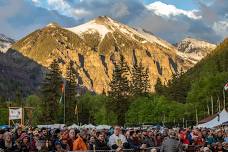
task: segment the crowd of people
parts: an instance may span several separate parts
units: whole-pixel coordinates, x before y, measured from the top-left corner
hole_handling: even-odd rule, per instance
[[[139,151],[141,150],[154,152],[158,151],[163,152],[180,152],[184,151],[209,152],[228,152],[228,128],[210,129],[188,129],[190,128],[182,129],[181,128],[165,129],[154,128],[148,129],[140,129],[128,128],[126,129],[116,126],[114,128],[98,130],[94,129],[70,129],[64,128],[60,129],[34,128],[27,128],[19,127],[0,130],[0,151],[9,152],[54,152],[77,151],[111,151],[109,150],[118,151]]]

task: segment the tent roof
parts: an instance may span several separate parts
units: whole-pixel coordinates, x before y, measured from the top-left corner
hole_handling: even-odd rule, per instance
[[[215,117],[207,122],[203,123],[198,125],[197,127],[204,128],[212,128],[218,126],[227,121],[228,121],[228,112],[224,109],[219,113],[217,113]]]
[[[210,121],[216,117],[217,117],[217,113],[215,114],[214,114],[203,119],[198,122],[200,124],[206,123],[206,122]]]

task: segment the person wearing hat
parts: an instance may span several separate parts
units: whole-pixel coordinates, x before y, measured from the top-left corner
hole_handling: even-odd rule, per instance
[[[182,149],[182,145],[176,138],[176,133],[172,130],[170,130],[169,133],[169,137],[165,140],[163,141],[160,152],[180,152],[184,151]]]
[[[203,152],[211,152],[211,151],[208,147],[204,147],[203,150]]]
[[[18,145],[20,150],[20,151],[25,152],[36,151],[36,146],[34,144],[30,143],[30,141],[29,137],[26,133],[22,133],[20,137],[19,136],[20,144]]]
[[[87,146],[80,135],[80,131],[78,130],[75,131],[76,137],[76,139],[73,143],[73,151],[87,151],[88,150]]]

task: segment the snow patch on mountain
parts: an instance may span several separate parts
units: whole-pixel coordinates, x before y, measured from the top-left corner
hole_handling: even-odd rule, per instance
[[[72,28],[66,28],[69,30],[77,34],[81,35],[86,32],[98,32],[102,38],[103,39],[108,32],[111,32],[110,28],[109,30],[105,25],[102,25],[95,22],[97,21],[93,20],[89,22]]]
[[[177,44],[177,55],[178,55],[184,59],[189,61],[195,64],[214,50],[216,46],[215,44],[212,44],[205,41],[192,38],[186,38]]]
[[[10,38],[9,38],[3,34],[0,34],[0,52],[1,52],[5,53],[11,46],[14,42],[14,40]]]
[[[101,16],[84,24],[75,27],[69,28],[65,28],[81,36],[85,33],[93,33],[98,32],[101,37],[101,41],[102,41],[106,34],[116,32],[114,31],[119,31],[123,34],[141,43],[148,43],[146,42],[157,44],[167,49],[175,49],[174,47],[167,42],[159,38],[144,30],[139,28],[135,29],[129,26],[123,24],[114,20],[109,17],[105,16]],[[135,38],[135,36],[137,36],[141,38],[142,40]]]

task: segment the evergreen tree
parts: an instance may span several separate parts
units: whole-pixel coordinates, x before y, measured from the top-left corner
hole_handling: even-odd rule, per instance
[[[57,123],[59,119],[60,109],[61,108],[59,103],[61,96],[61,89],[62,81],[61,72],[59,68],[58,62],[55,58],[51,64],[49,70],[46,75],[43,83],[42,84],[41,90],[42,100],[42,104],[44,111],[43,115],[41,118],[41,122],[50,123]]]
[[[77,89],[77,72],[74,67],[73,61],[70,61],[67,67],[66,75],[66,79],[65,94],[66,113],[70,114],[66,116],[66,123],[69,124],[75,121],[76,119],[75,113],[75,109],[77,102],[76,98],[77,94],[76,87]]]
[[[119,125],[124,125],[125,121],[125,113],[127,112],[129,105],[130,87],[130,83],[128,79],[129,71],[129,69],[126,62],[125,61],[124,57],[121,55],[119,64],[116,63],[114,69],[112,76],[112,79],[110,85],[111,90],[108,92],[111,99],[109,103],[108,104],[109,109],[113,111],[117,116],[117,121]]]
[[[143,82],[142,80],[143,86],[142,84],[143,90],[142,94],[143,93],[144,94],[148,94],[151,87],[150,84],[149,74],[149,70],[147,67],[143,72],[143,76],[142,74],[143,78]]]
[[[132,71],[132,77],[131,75],[132,79],[131,88],[132,95],[136,96],[140,95],[144,95],[144,94],[148,93],[150,88],[149,77],[148,72],[149,74],[148,67],[146,70],[143,66],[141,62],[140,61],[139,66],[137,63],[133,66]]]
[[[155,86],[155,92],[159,95],[164,95],[165,94],[164,91],[164,85],[163,87],[160,77],[159,79],[158,77],[157,82]]]
[[[22,92],[19,88],[18,90],[17,88],[15,98],[15,102],[16,106],[23,106],[23,103]]]
[[[168,84],[166,88],[166,90],[163,95],[166,95],[169,99],[174,100],[179,102],[184,103],[186,102],[186,98],[188,93],[189,88],[190,90],[191,85],[190,83],[183,74],[184,74],[183,70],[181,70],[181,71],[175,74],[173,74],[172,78],[168,83]]]

